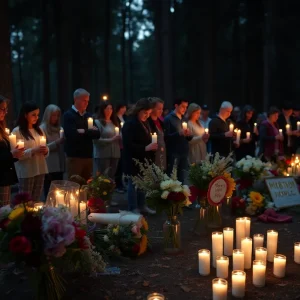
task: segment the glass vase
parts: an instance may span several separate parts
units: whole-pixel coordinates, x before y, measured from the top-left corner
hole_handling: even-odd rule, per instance
[[[207,212],[207,227],[212,229],[221,228],[222,226],[222,216],[220,211],[221,209],[221,204],[219,205],[208,205]]]
[[[166,221],[163,226],[163,230],[164,248],[164,252],[167,254],[176,254],[181,252],[181,226],[179,221],[176,216],[170,216]]]
[[[207,198],[205,197],[198,197],[197,199],[197,203],[199,203],[199,207],[197,210],[197,219],[193,229],[193,231],[196,235],[203,236],[208,234],[207,228],[208,216],[207,214],[208,210]]]

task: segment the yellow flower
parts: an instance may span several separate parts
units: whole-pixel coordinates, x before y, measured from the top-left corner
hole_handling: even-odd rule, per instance
[[[143,235],[141,239],[140,245],[140,249],[138,255],[140,255],[144,253],[145,253],[146,249],[147,251],[148,240],[146,235]]]
[[[254,205],[258,207],[262,207],[263,205],[263,203],[264,197],[258,192],[253,191],[249,193],[249,197],[251,200],[253,204]]]
[[[226,180],[228,185],[226,195],[224,196],[228,197],[231,197],[233,193],[234,189],[235,191],[236,185],[235,180],[233,179],[229,173],[224,173],[224,175],[222,176],[224,176]]]
[[[19,207],[15,209],[11,211],[11,212],[8,217],[11,220],[13,220],[19,217],[23,214],[24,214],[25,209],[23,208],[25,207]]]
[[[113,233],[114,235],[118,235],[119,231],[119,226],[118,226],[113,229]]]
[[[110,181],[111,180],[107,179],[102,180],[107,183],[110,183]]]
[[[103,193],[104,196],[108,194],[107,193],[105,190]]]
[[[143,217],[141,222],[143,229],[144,227],[144,230],[148,231],[149,227],[147,221],[146,222],[145,217],[144,219]]]

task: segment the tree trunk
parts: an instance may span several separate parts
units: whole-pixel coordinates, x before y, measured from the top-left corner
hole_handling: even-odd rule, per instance
[[[105,93],[111,96],[110,93],[110,53],[111,25],[111,9],[110,0],[106,0],[105,3],[105,16],[106,20],[105,25],[104,49],[104,62],[105,82]]]

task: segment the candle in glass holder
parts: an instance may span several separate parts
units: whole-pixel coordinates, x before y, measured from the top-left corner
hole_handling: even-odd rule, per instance
[[[93,118],[90,117],[87,119],[88,123],[88,129],[92,129],[93,127]]]
[[[244,271],[238,270],[233,270],[232,273],[232,295],[237,298],[243,298],[245,295],[245,288],[246,274]]]
[[[213,232],[212,235],[212,263],[213,267],[216,267],[216,257],[218,256],[222,256],[223,254],[223,233],[221,232]]]
[[[157,135],[155,131],[152,135],[152,143],[157,143]]]
[[[263,247],[264,239],[264,235],[262,234],[254,234],[253,237],[253,247],[254,251],[257,247]]]
[[[19,149],[23,149],[24,147],[24,140],[22,139],[18,139],[17,144],[17,145]]]
[[[40,136],[40,146],[46,146],[46,140],[45,136]]]
[[[279,129],[279,135],[282,136],[283,135],[282,130],[283,129]]]
[[[244,253],[244,267],[245,269],[249,269],[251,268],[252,260],[252,239],[248,237],[245,237],[241,242],[241,249]]]
[[[80,203],[80,222],[83,224],[87,224],[87,213],[86,202],[82,201]]]
[[[244,217],[245,223],[245,237],[250,237],[251,223],[251,218],[248,217]]]
[[[300,264],[300,242],[296,242],[294,245],[294,262],[298,264]]]
[[[228,278],[228,272],[229,262],[229,258],[226,256],[217,256],[216,259],[216,275],[217,277],[225,279]]]
[[[250,132],[246,132],[246,139],[250,139]]]
[[[147,296],[147,300],[165,300],[165,298],[163,294],[157,293],[152,293]]]
[[[5,131],[8,136],[10,133],[10,129],[9,128],[5,128]]]
[[[246,237],[245,233],[246,229],[245,218],[241,217],[240,218],[236,218],[236,248],[239,249],[241,248],[241,242],[242,238]]]
[[[268,230],[267,233],[267,259],[269,262],[273,262],[274,258],[274,256],[277,252],[278,234],[278,232],[274,230]]]
[[[223,229],[224,247],[224,255],[228,256],[232,256],[233,248],[234,228],[227,227]]]
[[[9,135],[9,139],[11,148],[12,149],[16,148],[17,143],[16,140],[16,135],[12,133],[12,134]]]
[[[56,191],[56,207],[59,205],[65,205],[64,197],[64,193],[59,192],[61,191]]]
[[[78,215],[78,200],[72,193],[70,196],[70,210],[73,217],[79,216]]]
[[[64,136],[64,130],[62,129],[60,129],[60,138],[63,138]]]
[[[234,249],[233,252],[233,270],[244,270],[244,252],[240,249]]]
[[[115,135],[118,136],[120,131],[118,127],[115,127]]]
[[[218,278],[216,278],[212,280],[213,299],[214,300],[227,300],[227,295],[228,285],[227,280]]]
[[[210,251],[206,249],[200,249],[198,252],[198,258],[199,270],[199,274],[203,276],[206,276],[210,274]]]
[[[274,257],[273,273],[275,277],[281,278],[285,277],[286,265],[286,256],[279,254],[275,254]]]
[[[229,131],[232,132],[234,131],[234,126],[235,125],[231,124],[229,126]]]
[[[186,130],[187,128],[187,123],[185,122],[183,122],[182,125],[183,130]]]
[[[260,260],[265,262],[266,264],[267,260],[267,249],[263,247],[256,247],[255,250],[255,260]]]
[[[263,287],[265,286],[266,272],[266,264],[264,261],[258,260],[254,260],[253,263],[253,275],[252,282],[253,280],[253,285],[257,287]]]

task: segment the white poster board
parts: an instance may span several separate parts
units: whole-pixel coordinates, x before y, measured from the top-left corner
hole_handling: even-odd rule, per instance
[[[275,205],[275,207],[280,208],[289,207],[293,206],[300,205],[300,196],[299,192],[298,187],[293,177],[276,177],[272,178],[264,179],[268,188]]]

